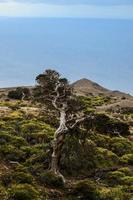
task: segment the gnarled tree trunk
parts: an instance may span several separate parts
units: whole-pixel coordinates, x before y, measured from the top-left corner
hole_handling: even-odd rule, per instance
[[[59,127],[56,131],[54,136],[53,145],[53,150],[51,164],[51,172],[52,170],[55,174],[60,175],[61,175],[59,171],[59,162],[60,160],[62,147],[64,143],[65,137],[65,135],[68,130],[67,126],[66,125],[66,113],[65,109],[60,109],[60,123]]]

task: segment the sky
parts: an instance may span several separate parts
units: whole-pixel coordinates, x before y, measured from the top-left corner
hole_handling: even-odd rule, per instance
[[[47,68],[52,68],[57,70],[72,82],[81,78],[88,78],[112,90],[118,90],[133,94],[133,86],[132,82],[133,72],[133,4],[132,0],[66,0],[13,0],[0,0],[0,87],[18,86],[25,85],[31,85],[35,84],[35,79],[36,75],[42,72]]]
[[[29,1],[23,0],[0,0],[0,16],[21,17],[62,17],[85,18],[96,18],[127,19],[133,19],[133,4],[132,0],[27,0]]]

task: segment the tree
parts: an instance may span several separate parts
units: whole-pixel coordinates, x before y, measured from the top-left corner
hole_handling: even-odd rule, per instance
[[[59,171],[59,165],[61,154],[61,150],[64,143],[66,134],[70,134],[75,128],[76,127],[83,123],[88,116],[86,118],[83,113],[83,112],[80,111],[83,110],[84,106],[80,99],[75,96],[74,96],[72,88],[66,78],[62,78],[59,73],[54,70],[47,70],[42,74],[38,75],[36,78],[37,84],[34,90],[34,99],[39,102],[43,105],[45,105],[46,108],[51,111],[55,111],[57,116],[59,120],[59,125],[56,131],[55,130],[54,138],[52,142],[52,146],[53,150],[51,161],[51,171],[58,175],[61,175]]]
[[[30,95],[31,95],[30,92],[29,88],[25,88],[20,87],[16,88],[16,90],[13,90],[9,91],[8,96],[8,98],[20,100],[29,99]]]

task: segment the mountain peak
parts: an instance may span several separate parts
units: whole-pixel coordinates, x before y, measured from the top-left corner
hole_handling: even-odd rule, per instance
[[[84,95],[82,96],[90,95],[99,96],[97,95],[101,94],[109,96],[119,97],[122,98],[120,97],[132,98],[132,96],[128,94],[118,91],[113,91],[106,88],[102,86],[97,83],[90,80],[86,78],[83,78],[73,83],[72,85],[77,95]]]
[[[85,95],[92,94],[97,95],[101,93],[109,92],[109,90],[103,87],[98,84],[97,83],[85,78],[83,78],[79,80],[72,84],[74,89],[76,92],[77,93],[81,95]]]

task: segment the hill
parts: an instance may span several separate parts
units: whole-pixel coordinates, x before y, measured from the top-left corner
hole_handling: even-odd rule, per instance
[[[93,95],[95,96],[103,94],[102,95],[110,96],[119,97],[132,98],[132,96],[128,94],[118,91],[112,91],[102,86],[97,83],[92,81],[85,78],[84,78],[82,79],[81,79],[73,83],[72,86],[73,87],[76,94],[81,95],[87,96],[89,95]]]

